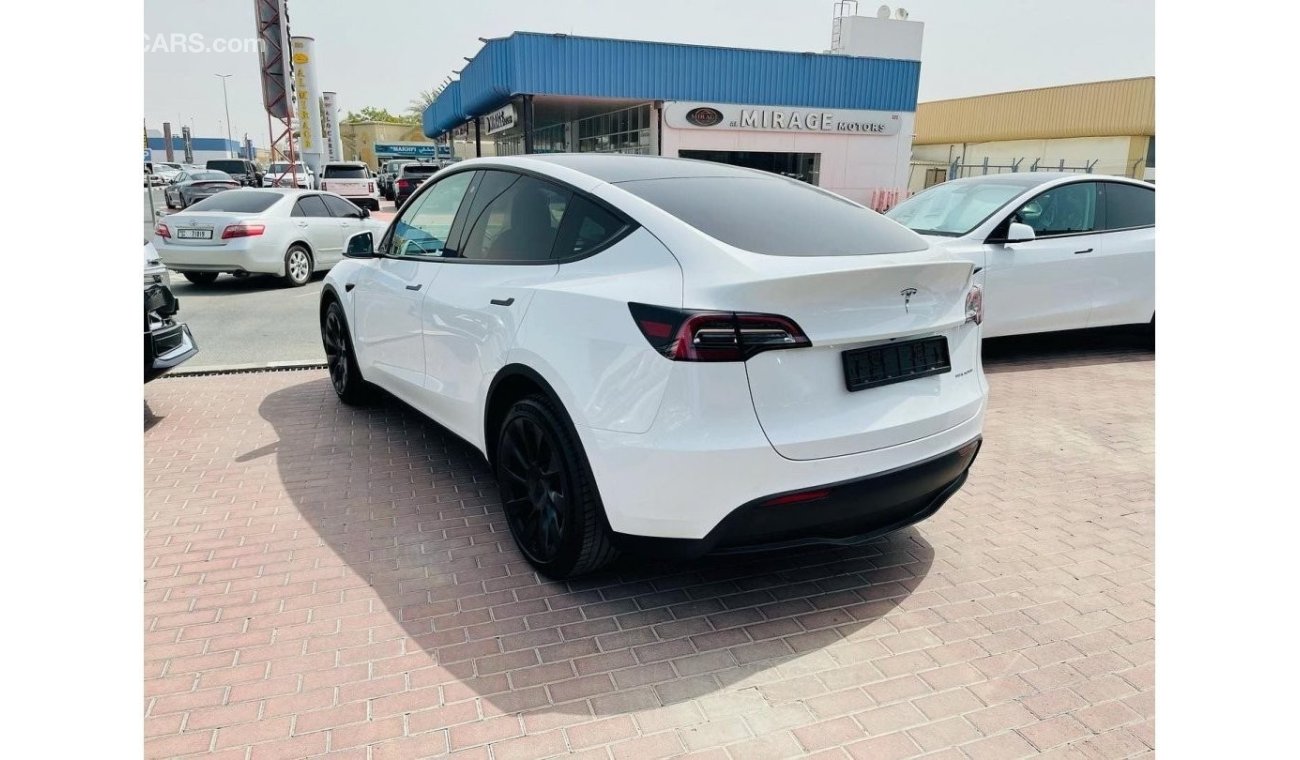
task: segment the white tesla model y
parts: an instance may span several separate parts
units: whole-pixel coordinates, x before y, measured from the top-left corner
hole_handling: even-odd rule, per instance
[[[380,239],[363,232],[349,238],[345,259],[327,275],[320,306],[321,329],[334,389],[345,402],[356,403],[378,385],[481,450],[496,471],[507,524],[523,555],[541,572],[557,579],[591,571],[624,550],[676,557],[818,540],[860,541],[925,519],[961,486],[979,449],[987,392],[980,359],[981,293],[972,283],[972,264],[931,248],[915,232],[843,198],[781,176],[706,162],[643,156],[562,154],[463,161],[436,174],[406,203]]]

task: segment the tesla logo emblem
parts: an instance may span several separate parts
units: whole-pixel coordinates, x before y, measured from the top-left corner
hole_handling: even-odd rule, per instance
[[[715,126],[723,121],[723,114],[718,110],[710,107],[697,107],[687,112],[685,119],[690,123],[696,126],[705,127]]]
[[[911,298],[919,291],[915,288],[907,288],[899,292],[904,299],[905,312],[908,312]]]

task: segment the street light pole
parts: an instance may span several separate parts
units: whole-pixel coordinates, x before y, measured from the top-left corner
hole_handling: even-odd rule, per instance
[[[222,79],[223,97],[223,102],[225,107],[227,139],[227,145],[228,157],[234,157],[230,147],[231,141],[230,120],[229,116],[226,80],[233,75],[229,74],[213,74]]]

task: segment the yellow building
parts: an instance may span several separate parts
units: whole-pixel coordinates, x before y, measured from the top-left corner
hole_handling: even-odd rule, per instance
[[[909,188],[912,192],[956,176],[969,176],[989,172],[1065,169],[1154,180],[1155,156],[1154,76],[1016,91],[918,104]]]

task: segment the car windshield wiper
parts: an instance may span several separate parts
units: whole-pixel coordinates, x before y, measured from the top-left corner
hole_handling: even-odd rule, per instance
[[[912,228],[912,231],[918,234],[924,234],[951,237],[959,237],[962,233],[940,230],[918,229]]]

